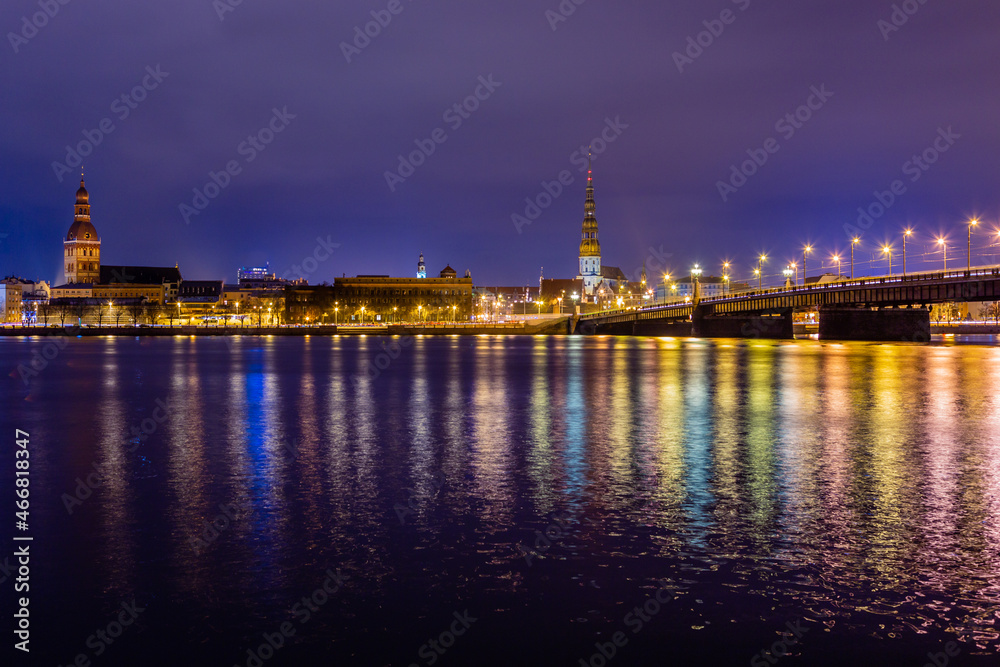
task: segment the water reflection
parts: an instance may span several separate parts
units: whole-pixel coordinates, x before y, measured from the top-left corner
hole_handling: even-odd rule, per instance
[[[994,625],[1000,587],[1000,351],[994,348],[662,339],[442,337],[399,339],[333,337],[301,339],[238,339],[230,345],[181,337],[142,345],[111,339],[84,343],[100,346],[99,372],[83,376],[84,366],[66,366],[67,381],[98,398],[102,410],[80,416],[65,461],[76,476],[91,459],[106,462],[110,482],[92,506],[105,554],[101,579],[134,589],[149,563],[167,561],[176,595],[219,609],[235,609],[237,628],[277,615],[309,584],[312,570],[349,562],[365,572],[355,583],[360,597],[383,605],[409,577],[421,576],[428,591],[451,587],[469,596],[508,596],[531,585],[560,596],[560,582],[578,579],[582,553],[595,570],[624,571],[639,581],[680,562],[693,582],[725,572],[716,624],[739,623],[779,606],[877,637],[898,637],[917,630],[950,634],[991,650],[1000,649]],[[554,548],[546,578],[526,578],[516,544],[559,511],[594,523],[572,535],[573,550]],[[160,467],[160,477],[143,481],[125,451],[130,427],[148,415],[160,397],[172,406],[166,419],[143,445]],[[241,516],[205,551],[191,548],[222,502],[240,505]],[[608,577],[592,573],[593,589],[620,600]],[[321,631],[343,637],[342,617],[332,614]],[[415,498],[412,515],[400,526],[394,507]]]

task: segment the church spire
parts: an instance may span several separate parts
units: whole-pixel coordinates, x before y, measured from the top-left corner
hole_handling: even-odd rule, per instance
[[[598,226],[595,214],[596,210],[591,162],[592,158],[588,155],[588,173],[586,190],[585,213],[582,229],[582,238],[580,246],[580,257],[600,257],[600,247],[598,239]]]

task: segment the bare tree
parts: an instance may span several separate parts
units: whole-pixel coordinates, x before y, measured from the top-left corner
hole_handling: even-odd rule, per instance
[[[994,302],[990,303],[981,303],[979,310],[979,315],[983,320],[985,322],[992,319],[995,323],[1000,324],[1000,302]]]
[[[55,309],[56,313],[59,318],[61,327],[65,327],[65,319],[72,314],[74,305],[69,301],[64,299],[58,301],[55,305]]]
[[[49,301],[39,303],[38,307],[38,311],[41,316],[43,320],[43,325],[47,327],[49,316],[52,314],[53,308],[52,304]]]
[[[127,311],[131,320],[135,327],[140,321],[145,313],[146,309],[145,298],[141,299],[137,299],[127,305]]]

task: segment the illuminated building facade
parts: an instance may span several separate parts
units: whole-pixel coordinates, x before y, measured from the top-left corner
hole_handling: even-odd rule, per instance
[[[85,187],[84,181],[81,177],[80,187],[76,194],[76,202],[74,208],[74,220],[63,243],[64,247],[64,274],[66,283],[80,283],[84,284],[98,282],[100,275],[100,253],[101,243],[96,229],[92,223],[88,192]]]

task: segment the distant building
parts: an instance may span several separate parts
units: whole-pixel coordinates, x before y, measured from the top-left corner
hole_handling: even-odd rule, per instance
[[[582,227],[582,237],[579,249],[579,274],[576,279],[582,282],[581,301],[595,301],[611,292],[617,293],[622,283],[627,282],[627,278],[619,267],[602,266],[600,244],[598,238],[598,224],[596,218],[596,209],[592,171],[588,163],[588,171],[585,206],[585,215]]]
[[[818,276],[808,277],[804,281],[806,285],[819,285],[845,281],[849,279],[848,277],[839,275],[837,274],[825,273]]]
[[[750,286],[746,283],[727,281],[723,277],[709,276],[701,276],[697,278],[700,288],[700,298],[711,298],[748,290]],[[677,298],[677,299],[694,298],[695,294],[695,277],[688,275],[671,281],[668,287],[661,281],[655,288],[655,299],[659,300]],[[671,287],[676,286],[676,290]]]
[[[22,285],[18,282],[4,280],[6,281],[0,282],[0,323],[19,323],[23,321]]]
[[[64,274],[66,284],[99,282],[100,268],[100,254],[101,242],[96,229],[91,221],[89,195],[82,178],[77,192],[74,210],[74,220],[63,243],[64,247]]]
[[[276,274],[269,269],[269,263],[262,267],[242,267],[238,270],[237,277],[237,282],[241,290],[283,290],[288,286],[292,284],[306,284],[305,280],[290,281],[284,278],[277,277]]]
[[[385,276],[361,276],[335,279],[333,292],[341,323],[352,321],[385,322],[396,320],[468,321],[473,313],[472,290],[472,277],[458,278],[456,271],[449,266],[441,271],[438,278],[400,278]]]
[[[178,267],[157,267],[102,265],[100,255],[101,241],[91,218],[91,209],[88,192],[82,178],[74,207],[74,220],[63,242],[65,283],[51,288],[46,285],[47,298],[55,300],[68,299],[84,303],[80,300],[93,300],[95,304],[114,302],[139,301],[150,303],[163,303],[174,298],[181,276]],[[36,291],[33,296],[37,302],[38,296]]]
[[[572,313],[574,304],[581,301],[585,294],[584,289],[585,281],[581,278],[575,279],[541,279],[541,299],[544,303],[541,312],[558,313],[561,307],[563,312]]]

